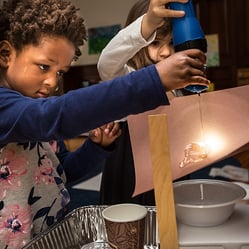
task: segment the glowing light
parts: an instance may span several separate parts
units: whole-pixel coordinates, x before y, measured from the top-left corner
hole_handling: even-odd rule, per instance
[[[224,148],[224,138],[220,135],[219,134],[214,132],[209,132],[211,133],[206,133],[203,137],[203,143],[205,143],[207,147],[210,152],[218,152],[222,149]]]

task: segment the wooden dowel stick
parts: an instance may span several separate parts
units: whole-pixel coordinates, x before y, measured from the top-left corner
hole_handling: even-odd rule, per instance
[[[179,249],[178,241],[178,237],[176,220],[174,200],[173,191],[173,186],[170,163],[170,158],[169,143],[167,125],[167,119],[166,115],[152,115],[148,116],[149,126],[150,144],[152,163],[153,180],[154,186],[156,203],[158,224],[158,229],[161,249]]]

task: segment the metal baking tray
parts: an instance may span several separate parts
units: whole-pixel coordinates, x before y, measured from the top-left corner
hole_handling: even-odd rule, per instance
[[[85,245],[91,242],[98,240],[105,240],[107,239],[105,227],[104,222],[102,215],[102,211],[106,206],[84,206],[76,209],[69,213],[62,221],[55,224],[46,231],[41,233],[28,243],[23,249],[81,249],[83,245]],[[146,223],[144,244],[144,248],[156,249],[160,248],[158,240],[158,232],[156,214],[156,209],[153,205],[149,207],[146,207],[148,211],[146,218]]]

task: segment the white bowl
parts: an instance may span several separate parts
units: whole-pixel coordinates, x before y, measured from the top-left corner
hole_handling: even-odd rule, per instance
[[[202,227],[213,226],[219,225],[225,222],[233,213],[235,204],[246,196],[246,192],[243,188],[238,185],[231,182],[217,180],[203,179],[199,179],[197,180],[188,180],[176,182],[174,184],[174,194],[176,214],[177,220],[185,224],[193,226],[198,226]]]

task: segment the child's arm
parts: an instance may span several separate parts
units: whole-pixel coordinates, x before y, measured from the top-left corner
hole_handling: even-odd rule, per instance
[[[165,21],[165,18],[176,18],[183,17],[185,13],[183,12],[185,11],[178,11],[169,9],[165,6],[171,1],[167,0],[161,1],[163,0],[151,0],[150,3],[148,10],[142,21],[141,32],[144,39],[149,39],[150,36],[154,33],[156,29],[164,25]],[[179,2],[184,3],[188,2],[188,0],[175,0],[175,2]]]
[[[0,124],[0,146],[12,142],[32,142],[41,141],[62,140],[73,137],[107,123],[111,121],[120,119],[131,114],[135,114],[154,109],[159,106],[169,104],[165,91],[169,91],[182,88],[190,84],[195,84],[208,85],[210,82],[205,76],[204,64],[206,60],[206,56],[202,51],[195,49],[190,49],[176,53],[164,60],[158,63],[136,71],[121,77],[85,88],[70,91],[60,97],[55,97],[34,99],[24,96],[17,92],[7,88],[0,87],[0,111],[1,115]]]
[[[150,67],[143,70],[139,70],[130,74],[100,84],[96,84],[90,87],[77,89],[58,97],[34,99],[24,96],[17,92],[7,88],[0,87],[0,113],[2,118],[0,122],[0,145],[12,142],[30,142],[41,141],[62,140],[74,137],[82,133],[93,129],[114,120],[120,119],[130,114],[134,114],[155,108],[160,105],[169,103],[166,97],[163,86],[157,73],[156,67]]]
[[[124,75],[134,70],[134,69],[128,66],[127,63],[136,53],[144,47],[148,46],[155,38],[155,33],[150,39],[146,40],[142,37],[141,28],[143,16],[141,17],[119,32],[107,45],[103,50],[99,58],[97,66],[99,74],[102,80],[108,80],[114,78],[118,76]]]

